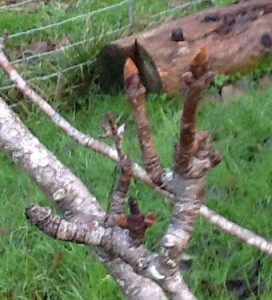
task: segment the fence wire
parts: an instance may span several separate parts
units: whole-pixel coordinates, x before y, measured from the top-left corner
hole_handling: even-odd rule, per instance
[[[132,28],[134,23],[135,9],[136,3],[131,0],[125,0],[118,3],[91,11],[35,28],[31,28],[27,30],[16,32],[8,36],[8,43],[25,44],[21,41],[27,40],[33,42],[37,36],[39,41],[44,40],[53,40],[53,36],[60,37],[60,32],[67,26],[72,29],[76,26],[82,26],[81,32],[82,38],[77,41],[78,36],[72,36],[72,42],[69,41],[66,45],[45,49],[41,51],[32,50],[27,48],[21,53],[19,57],[11,57],[11,62],[22,75],[26,78],[28,82],[43,82],[55,78],[60,78],[65,74],[79,70],[86,66],[91,65],[94,60],[94,54],[86,55],[77,60],[78,53],[81,51],[80,46],[88,46],[83,52],[88,52],[94,44],[102,40],[106,40],[120,37],[120,35],[128,29]],[[174,14],[179,13],[190,7],[195,7],[206,0],[193,0],[158,12],[154,13],[149,16],[150,24],[154,20],[160,21],[173,17]],[[11,12],[31,3],[36,0],[27,0],[12,4],[0,6],[0,14],[6,11]],[[4,92],[15,87],[6,81],[9,81],[0,72],[0,92]],[[78,32],[81,30],[77,29],[70,32]],[[95,25],[95,22],[99,24],[98,29]],[[92,27],[91,33],[87,30]],[[0,38],[0,42],[3,42],[3,38]],[[71,56],[76,58],[71,60]],[[64,38],[70,39],[70,36]]]
[[[0,6],[0,11],[5,10],[11,10],[13,9],[27,4],[33,2],[33,0],[24,0],[26,1],[22,1],[17,3],[13,3],[8,5],[4,5]]]

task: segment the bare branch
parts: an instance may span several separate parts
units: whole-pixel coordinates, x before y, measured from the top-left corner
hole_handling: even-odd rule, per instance
[[[110,272],[114,278],[118,278],[117,283],[121,290],[123,290],[125,295],[131,300],[137,300],[156,299],[165,300],[170,299],[165,296],[165,294],[158,284],[148,278],[144,277],[133,272],[133,268],[129,265],[124,263],[119,257],[114,260],[105,262],[106,268],[110,270]],[[181,298],[178,300],[186,300]]]
[[[186,93],[184,101],[183,110],[181,121],[181,130],[179,143],[176,148],[173,179],[167,186],[174,195],[174,202],[171,220],[168,228],[161,242],[161,248],[158,268],[162,274],[170,276],[178,271],[182,253],[188,243],[193,227],[193,223],[200,210],[203,200],[204,195],[205,177],[206,172],[220,162],[220,158],[219,154],[209,151],[208,136],[206,133],[202,133],[197,136],[195,126],[197,108],[199,104],[201,91],[209,85],[213,76],[207,69],[207,54],[204,47],[196,56],[183,77]]]
[[[113,140],[115,144],[115,147],[117,151],[119,159],[119,166],[121,170],[121,173],[118,184],[116,188],[112,193],[110,197],[109,202],[108,213],[105,222],[106,226],[113,226],[116,224],[114,220],[114,216],[117,215],[122,214],[123,210],[124,203],[127,196],[133,173],[132,172],[132,165],[131,161],[123,152],[122,147],[122,143],[121,145],[123,133],[119,133],[116,124],[115,124],[113,115],[110,112],[107,116],[109,126],[110,136]]]
[[[119,163],[119,158],[116,150],[108,146],[107,144],[100,142],[92,137],[79,131],[58,114],[51,106],[28,86],[28,85],[8,61],[2,49],[0,49],[0,66],[6,73],[11,80],[22,93],[46,115],[56,126],[68,136],[83,146],[101,154],[115,162]],[[205,207],[203,204],[200,209],[200,215],[213,225],[229,234],[237,237],[242,241],[247,242],[247,236],[244,236],[243,228],[226,219]],[[132,168],[134,176],[148,186],[154,189],[158,193],[163,196],[173,200],[174,199],[174,195],[154,185],[146,171],[137,164],[133,164]],[[272,256],[271,243],[265,240],[261,249],[258,243],[251,244],[261,251],[268,249],[264,252]],[[252,236],[257,238],[250,241],[256,240],[260,237],[251,231]],[[223,223],[226,226],[222,226]],[[233,230],[229,230],[230,227]]]
[[[104,228],[102,224],[89,218],[84,215],[78,215],[68,221],[62,218],[53,215],[51,209],[42,207],[38,205],[31,205],[26,211],[26,215],[29,221],[43,232],[53,238],[58,240],[67,241],[94,246],[100,246],[100,249],[108,249],[112,255],[121,257],[126,262],[130,264],[137,273],[151,279],[159,284],[167,292],[171,299],[190,300],[195,299],[178,273],[170,277],[163,276],[157,272],[156,268],[157,260],[157,255],[147,251],[141,244],[132,246],[130,242],[131,238],[127,235],[125,231],[118,228]],[[135,220],[127,220],[135,230]],[[147,298],[136,298],[142,300]],[[163,297],[158,299],[165,299]],[[140,286],[137,287],[138,291]]]
[[[69,222],[62,218],[58,216],[54,216],[51,209],[42,207],[36,204],[27,207],[25,214],[30,223],[38,228],[43,232],[53,238],[57,240],[66,241],[83,244],[89,245],[96,246],[100,244],[101,240],[105,233],[105,229],[96,221],[95,223],[90,217],[88,219],[86,215],[82,215],[76,219],[81,220],[81,224],[73,222]]]
[[[188,176],[192,178],[192,174],[186,174],[196,165],[191,161],[197,156],[203,155],[197,152],[208,149],[208,133],[200,133],[196,136],[196,119],[197,111],[201,98],[201,92],[208,87],[214,78],[214,73],[209,71],[208,70],[208,58],[206,48],[202,47],[196,56],[189,67],[182,75],[183,88],[184,98],[183,111],[180,124],[180,134],[179,143],[176,149],[174,171],[184,177]],[[198,163],[195,169],[199,171],[206,171],[206,166],[210,163],[212,167],[220,159],[219,154],[205,153],[207,157],[202,166]],[[201,177],[201,173],[196,176]]]
[[[137,134],[139,141],[140,145],[143,164],[146,170],[154,184],[160,186],[162,182],[162,170],[159,163],[159,158],[156,152],[151,136],[151,132],[147,116],[146,109],[146,89],[142,84],[140,80],[138,70],[136,66],[133,61],[129,58],[126,62],[124,66],[124,85],[125,95],[132,109],[136,125]]]
[[[125,157],[120,160],[120,166],[121,172],[118,184],[116,188],[113,191],[110,197],[109,202],[107,215],[105,220],[105,224],[108,226],[113,226],[116,224],[114,220],[114,216],[117,215],[122,214],[124,209],[124,205],[127,195],[131,180],[133,174],[132,171],[132,164],[129,158],[125,156]]]
[[[272,256],[272,243],[267,241],[262,237],[236,224],[231,222],[223,217],[217,214],[213,211],[212,210],[207,208],[207,207],[202,206],[200,210],[202,216],[206,218],[211,225],[216,225],[216,227],[220,230],[222,230],[229,233],[230,235],[235,237],[249,245],[254,247],[270,256]]]
[[[114,117],[112,113],[108,113],[107,115],[107,119],[109,124],[111,135],[112,138],[114,142],[116,150],[117,150],[118,156],[121,161],[125,158],[125,155],[122,150],[122,145],[123,131],[122,133],[118,132],[118,129],[115,123]]]
[[[99,218],[102,218],[104,214],[95,197],[91,194],[80,180],[52,154],[46,147],[41,144],[37,138],[33,136],[29,130],[23,125],[15,114],[0,97],[0,147],[9,158],[29,175],[40,188],[46,197],[54,203],[54,205],[66,215],[71,216],[79,213],[83,213],[87,215],[95,215]]]
[[[76,176],[59,162],[30,132],[20,121],[4,101],[0,97],[0,148],[11,160],[28,174],[40,188],[48,199],[51,200],[60,211],[70,218],[70,222],[89,224],[91,222],[104,221],[104,214],[94,196],[91,195],[87,189]],[[131,267],[121,259],[112,258],[109,253],[100,248],[95,248],[95,252],[100,255],[100,259],[104,262],[108,269],[123,291],[127,295],[132,299],[139,300],[148,299],[144,296],[150,296],[153,292],[158,295],[158,299],[166,299],[162,290],[153,282],[143,278],[135,273]],[[49,226],[50,236],[54,236],[55,233],[50,230],[55,229],[59,219],[53,219],[54,223]],[[143,292],[135,287],[141,286],[142,282],[148,283]],[[117,233],[115,239],[122,240]],[[122,267],[123,273],[118,271]],[[39,220],[34,223],[39,224]]]

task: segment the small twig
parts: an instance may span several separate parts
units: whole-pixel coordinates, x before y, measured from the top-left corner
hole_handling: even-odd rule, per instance
[[[115,147],[117,151],[120,161],[124,160],[125,156],[125,155],[122,150],[122,143],[123,135],[123,131],[118,130],[118,129],[114,120],[114,117],[112,113],[108,113],[107,115],[107,119],[110,127],[111,135],[112,138],[115,144]]]
[[[160,186],[162,183],[162,170],[159,163],[159,158],[156,151],[154,144],[151,137],[151,132],[147,116],[146,109],[146,89],[142,84],[139,77],[138,70],[136,66],[130,58],[126,60],[124,67],[124,89],[126,98],[132,109],[136,125],[137,134],[140,145],[143,164],[146,170],[154,184]]]
[[[108,136],[112,138],[114,142],[115,146],[119,159],[119,166],[121,170],[121,173],[118,184],[116,188],[112,193],[110,197],[107,215],[105,219],[105,226],[115,226],[114,216],[123,212],[123,208],[125,200],[127,196],[133,173],[132,170],[132,165],[131,161],[128,156],[125,155],[122,149],[122,145],[123,131],[118,130],[117,126],[115,122],[114,117],[112,113],[107,113],[107,119],[109,127],[107,131],[109,131]]]
[[[119,163],[120,168],[121,172],[118,184],[116,188],[112,193],[109,200],[109,203],[107,215],[105,219],[105,225],[108,226],[113,226],[116,224],[113,218],[117,213],[117,215],[122,213],[125,201],[129,188],[133,173],[132,170],[132,164],[129,158],[128,157],[124,157]]]
[[[101,127],[103,131],[104,132],[98,136],[104,139],[107,138],[111,138],[113,141],[119,158],[122,159],[123,156],[124,158],[124,154],[122,151],[122,145],[125,127],[125,124],[121,124],[118,128],[115,122],[113,114],[110,111],[106,116],[101,122]]]

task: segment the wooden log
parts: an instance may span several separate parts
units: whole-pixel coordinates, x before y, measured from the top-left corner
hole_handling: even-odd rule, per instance
[[[139,69],[141,78],[149,92],[157,92],[164,91],[172,96],[180,92],[180,82],[179,77],[182,70],[187,66],[201,46],[206,46],[209,57],[209,62],[211,69],[218,73],[228,74],[235,71],[243,72],[253,65],[260,59],[269,54],[272,60],[272,0],[252,0],[220,8],[207,9],[195,14],[181,18],[159,26],[159,27],[118,40],[102,48],[97,58],[96,67],[102,89],[108,91],[113,87],[122,87],[122,72],[124,63],[127,57],[131,57]]]

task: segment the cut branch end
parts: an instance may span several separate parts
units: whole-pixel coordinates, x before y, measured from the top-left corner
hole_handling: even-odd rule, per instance
[[[138,96],[139,95],[147,93],[145,88],[141,82],[139,75],[139,71],[138,71],[137,67],[131,58],[127,58],[125,63],[123,72],[124,78],[124,88],[125,94],[128,99],[132,99]]]

